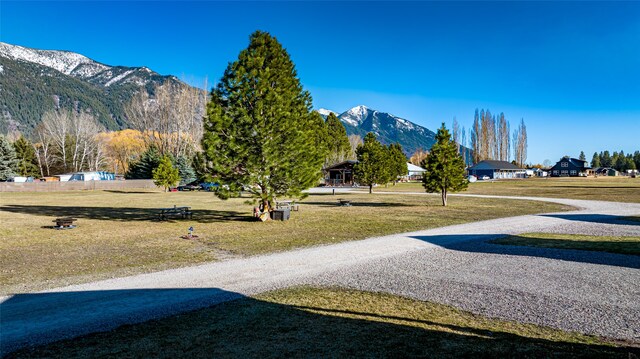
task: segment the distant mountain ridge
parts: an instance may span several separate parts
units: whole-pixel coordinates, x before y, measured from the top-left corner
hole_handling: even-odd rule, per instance
[[[369,132],[373,132],[383,144],[397,143],[401,144],[406,155],[410,156],[417,150],[421,148],[427,150],[431,148],[435,142],[435,133],[431,130],[400,117],[384,112],[371,109],[363,105],[359,105],[348,110],[338,115],[337,112],[324,109],[317,110],[325,119],[332,111],[339,118],[344,125],[348,135],[354,134],[359,135],[363,138]]]
[[[60,107],[89,109],[106,128],[113,130],[127,127],[128,121],[124,113],[124,107],[131,99],[135,93],[143,89],[152,94],[155,86],[169,82],[182,86],[188,86],[172,75],[164,76],[144,67],[111,66],[98,62],[78,53],[58,50],[39,50],[0,42],[0,132],[5,132],[9,129],[17,129],[24,133],[30,133],[40,121],[44,112]]]

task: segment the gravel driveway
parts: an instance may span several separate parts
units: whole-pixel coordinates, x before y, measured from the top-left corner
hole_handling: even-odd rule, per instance
[[[640,215],[640,204],[560,199],[526,198],[517,199],[545,200],[579,207],[578,211],[504,218],[279,253],[201,265],[59,288],[43,292],[18,294],[0,298],[0,329],[1,354],[29,345],[35,345],[166,316],[269,290],[300,284],[337,285],[360,289],[386,292],[453,305],[477,313],[621,339],[640,341],[640,257],[593,252],[490,245],[486,240],[509,234],[532,232],[578,233],[640,236],[639,223],[620,221],[619,216]]]

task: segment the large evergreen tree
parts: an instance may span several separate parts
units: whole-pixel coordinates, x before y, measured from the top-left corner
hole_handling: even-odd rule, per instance
[[[580,160],[586,161],[586,156],[584,152],[585,151],[581,151],[579,157]]]
[[[8,140],[4,135],[0,135],[0,181],[5,181],[13,177],[17,174],[19,161],[16,155],[15,151],[13,147]]]
[[[169,188],[178,184],[180,180],[180,176],[178,168],[175,168],[170,157],[166,155],[161,158],[161,159],[158,165],[152,172],[152,177],[156,186],[163,187],[165,190],[165,192],[169,190]]]
[[[15,150],[16,155],[19,161],[18,168],[18,174],[21,176],[32,177],[36,177],[40,176],[40,173],[38,165],[37,159],[33,145],[27,139],[21,136],[14,142],[13,146]]]
[[[457,150],[457,146],[443,123],[436,135],[436,143],[433,145],[429,154],[423,162],[422,166],[426,171],[423,176],[423,186],[427,192],[432,193],[440,192],[442,200],[443,206],[447,205],[447,193],[465,190],[468,186],[468,182],[465,178],[465,165],[460,155]]]
[[[389,145],[387,149],[389,158],[389,163],[390,179],[394,182],[394,186],[397,181],[398,177],[408,175],[407,159],[402,149],[402,147],[399,143],[395,143]]]
[[[175,159],[174,163],[179,172],[180,181],[179,184],[184,185],[192,182],[196,180],[197,176],[195,171],[190,162],[185,156],[179,156]]]
[[[133,163],[129,166],[129,169],[125,175],[125,179],[149,179],[153,178],[153,170],[157,168],[162,158],[156,146],[152,145],[140,156],[140,158],[138,161]]]
[[[236,61],[229,64],[216,88],[211,91],[211,99],[207,106],[202,144],[206,156],[212,167],[213,179],[223,185],[216,194],[224,199],[244,188],[257,199],[265,210],[270,210],[277,196],[302,197],[302,191],[316,184],[321,176],[321,170],[326,154],[322,146],[316,146],[318,139],[317,131],[318,119],[312,112],[312,102],[310,94],[303,89],[288,53],[276,39],[266,32],[257,31],[251,35],[249,46],[240,53]]]
[[[602,167],[612,167],[613,165],[612,159],[610,154],[608,150],[605,150],[600,156],[600,162]]]
[[[348,159],[350,153],[351,147],[346,131],[346,129],[340,120],[332,113],[330,113],[326,121],[326,127],[327,131],[326,138],[326,143],[328,148],[328,152],[326,162],[327,165],[332,165]]]
[[[358,145],[356,152],[358,162],[354,167],[354,173],[356,181],[361,184],[369,186],[369,193],[372,193],[373,185],[377,184],[388,183],[391,178],[391,174],[389,166],[389,155],[386,147],[379,142],[374,134],[370,132],[366,135],[362,144]]]

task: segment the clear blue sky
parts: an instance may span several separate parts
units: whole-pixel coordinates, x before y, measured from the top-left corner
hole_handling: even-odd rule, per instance
[[[4,0],[0,3],[0,41],[29,47],[75,51],[108,65],[146,66],[162,74],[173,74],[201,87],[206,77],[210,86],[219,79],[226,67],[248,43],[249,34],[258,29],[270,32],[288,49],[303,84],[312,94],[315,108],[323,107],[340,112],[361,104],[406,118],[434,130],[444,121],[450,126],[454,115],[467,129],[471,124],[475,108],[488,108],[494,113],[504,112],[514,128],[523,117],[529,133],[529,161],[535,163],[548,159],[554,161],[565,155],[577,156],[583,149],[589,160],[595,150],[640,151],[640,2],[307,2],[149,2],[101,1],[93,2],[15,2]]]

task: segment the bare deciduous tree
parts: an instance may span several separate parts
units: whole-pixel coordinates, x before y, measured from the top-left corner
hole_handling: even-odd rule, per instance
[[[198,148],[202,134],[202,119],[204,115],[206,100],[205,92],[196,88],[169,83],[166,83],[154,89],[154,97],[150,97],[146,91],[139,91],[125,108],[126,115],[132,127],[146,134],[145,139],[147,145],[155,144],[161,153],[170,154],[176,157],[181,156],[188,156]]]

